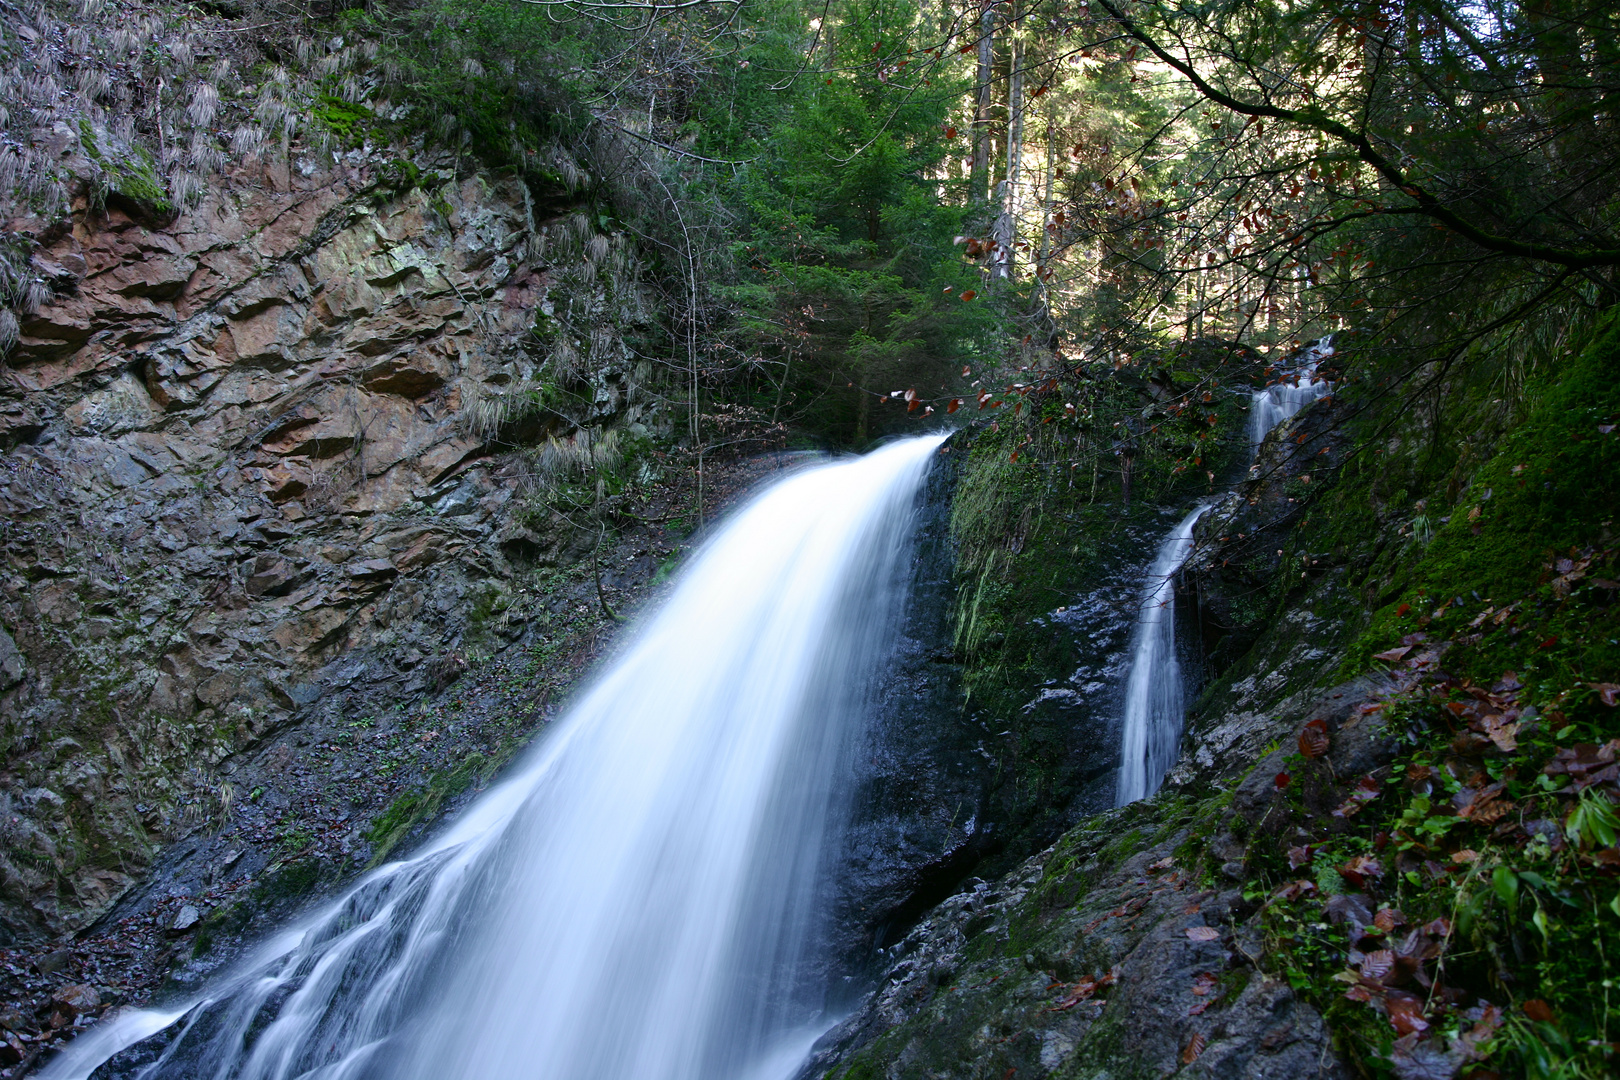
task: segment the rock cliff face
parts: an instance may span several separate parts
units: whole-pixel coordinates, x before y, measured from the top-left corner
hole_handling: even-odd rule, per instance
[[[5,560],[0,572],[0,797],[6,842],[0,856],[0,945],[85,927],[129,888],[165,841],[228,819],[258,796],[234,775],[242,753],[296,719],[329,713],[354,721],[452,680],[466,665],[522,632],[537,602],[522,573],[591,548],[596,536],[528,495],[546,477],[659,423],[622,336],[651,318],[623,243],[595,231],[565,190],[537,194],[522,183],[432,160],[413,162],[356,150],[323,163],[300,156],[231,173],[173,221],[144,218],[136,205],[79,203],[65,222],[14,221],[10,231],[33,240],[32,264],[53,292],[22,325],[0,382],[0,498]],[[52,150],[63,171],[89,170],[76,135],[59,125]]]

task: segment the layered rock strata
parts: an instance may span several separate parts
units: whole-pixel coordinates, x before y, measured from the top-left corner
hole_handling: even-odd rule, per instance
[[[0,493],[5,562],[0,574],[0,811],[0,936],[18,943],[85,927],[132,885],[162,843],[225,820],[249,793],[231,780],[235,757],[293,719],[330,707],[339,691],[371,697],[372,707],[445,684],[483,649],[521,632],[519,570],[590,549],[596,537],[530,497],[546,456],[509,454],[513,442],[541,443],[554,459],[588,461],[605,428],[634,433],[656,422],[620,330],[650,319],[624,247],[567,209],[569,192],[535,193],[519,180],[357,149],[324,162],[295,152],[286,159],[235,171],[172,222],[143,219],[135,209],[80,201],[66,221],[13,221],[8,232],[34,243],[31,262],[53,292],[23,323],[0,382]],[[52,149],[62,170],[89,169],[75,136],[59,126]]]

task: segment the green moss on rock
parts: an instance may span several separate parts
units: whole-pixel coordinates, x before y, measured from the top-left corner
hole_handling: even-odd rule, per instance
[[[364,835],[374,848],[369,865],[380,865],[413,827],[432,818],[446,800],[454,798],[482,779],[486,779],[491,769],[490,760],[480,753],[474,753],[454,768],[437,773],[423,786],[399,796],[376,820]]]

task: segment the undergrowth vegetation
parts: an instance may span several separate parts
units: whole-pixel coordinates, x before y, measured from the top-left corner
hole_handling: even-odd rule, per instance
[[[1413,538],[1387,603],[1357,641],[1341,674],[1387,668],[1397,681],[1384,700],[1361,708],[1348,724],[1381,722],[1397,746],[1393,761],[1363,776],[1335,776],[1324,758],[1333,735],[1318,721],[1298,733],[1298,751],[1273,780],[1277,801],[1257,828],[1268,841],[1250,844],[1248,895],[1265,902],[1269,949],[1284,973],[1334,1024],[1338,1048],[1367,1075],[1583,1077],[1611,1076],[1616,1063],[1613,1010],[1620,932],[1620,685],[1620,552],[1614,531],[1620,440],[1614,433],[1619,400],[1610,377],[1620,343],[1611,324],[1590,346],[1530,387],[1530,412],[1453,494],[1419,488],[1412,504],[1435,515],[1432,536]]]

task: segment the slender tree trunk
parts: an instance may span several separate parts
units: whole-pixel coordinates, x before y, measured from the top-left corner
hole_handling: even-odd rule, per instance
[[[1044,182],[1041,197],[1042,207],[1038,257],[1035,263],[1039,313],[1048,324],[1051,308],[1048,283],[1041,276],[1047,269],[1051,251],[1053,192],[1055,177],[1056,144],[1052,108],[1046,109],[1045,168]]]
[[[1205,308],[1207,296],[1207,270],[1201,269],[1197,276],[1196,336],[1202,338],[1205,332],[1204,327]]]
[[[971,190],[974,201],[982,203],[989,197],[990,145],[989,131],[991,120],[994,48],[994,29],[995,15],[992,7],[985,2],[979,21],[978,61],[976,77],[976,106],[973,124]]]
[[[793,357],[793,353],[791,349],[787,351],[781,378],[777,386],[777,392],[772,414],[772,426],[776,425],[779,421],[779,414],[785,390],[785,386],[791,371],[791,364]]]
[[[1014,276],[1016,259],[1014,245],[1017,241],[1017,219],[1024,118],[1023,81],[1023,42],[1017,26],[1018,14],[1015,10],[1010,26],[1011,65],[1009,82],[1006,172],[999,194],[1000,211],[994,237],[998,245],[994,258],[994,277],[1010,279]]]

